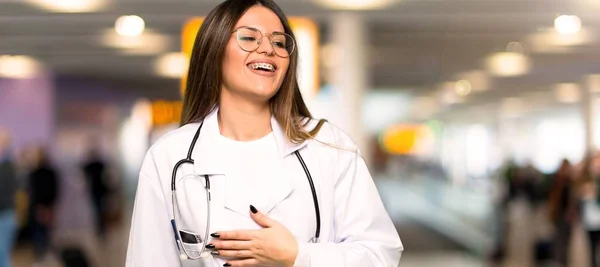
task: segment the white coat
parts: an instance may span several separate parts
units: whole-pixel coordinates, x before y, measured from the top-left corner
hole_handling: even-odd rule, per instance
[[[271,120],[272,128],[281,156],[281,161],[272,163],[272,169],[264,171],[267,181],[260,192],[245,190],[244,179],[227,176],[227,155],[213,143],[219,132],[216,110],[206,118],[192,156],[196,164],[184,164],[178,172],[176,185],[179,208],[178,223],[179,228],[198,233],[204,238],[206,223],[206,204],[203,181],[186,174],[209,175],[211,184],[211,217],[209,233],[220,231],[257,229],[261,228],[249,216],[249,205],[253,204],[257,209],[286,226],[300,243],[295,267],[323,267],[328,266],[351,267],[398,267],[403,246],[395,228],[383,205],[371,176],[354,142],[342,130],[326,122],[315,139],[296,144],[289,141],[275,119]],[[171,196],[171,176],[175,163],[186,157],[190,143],[200,123],[193,123],[181,127],[168,133],[155,142],[146,154],[140,173],[133,213],[125,267],[167,267],[180,266],[179,255],[170,222],[173,215]],[[297,150],[301,153],[314,181],[321,214],[321,234],[319,243],[307,243],[314,235],[316,227],[314,204],[310,187],[303,168],[294,154]],[[211,256],[202,260],[205,266],[222,266],[226,262],[217,256]],[[263,201],[250,203],[250,195],[255,200],[257,196]],[[316,125],[316,121],[311,121],[307,126],[310,130]],[[190,245],[187,249],[196,250],[201,248]]]

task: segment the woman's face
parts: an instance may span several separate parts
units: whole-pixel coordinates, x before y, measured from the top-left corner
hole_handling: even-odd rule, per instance
[[[246,52],[238,45],[237,34],[233,33],[227,45],[223,63],[223,90],[232,95],[255,101],[267,102],[272,96],[276,94],[281,85],[289,65],[289,58],[280,57],[275,52],[273,46],[266,36],[262,40],[260,46],[254,52]],[[268,35],[274,32],[284,32],[283,26],[276,14],[269,9],[262,6],[257,5],[250,8],[240,19],[237,23],[234,29],[241,27],[250,27],[259,30],[263,35]],[[272,65],[275,70],[267,71],[257,68],[257,66],[265,67],[265,64]]]

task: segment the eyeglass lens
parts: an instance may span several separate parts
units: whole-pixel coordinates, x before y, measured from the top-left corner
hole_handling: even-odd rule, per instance
[[[240,47],[244,50],[249,52],[254,51],[259,47],[262,41],[263,37],[262,33],[257,30],[248,28],[239,28],[237,31],[237,40]],[[268,37],[276,54],[281,57],[289,57],[293,53],[295,48],[295,44],[293,39],[290,35],[283,33],[274,33]]]

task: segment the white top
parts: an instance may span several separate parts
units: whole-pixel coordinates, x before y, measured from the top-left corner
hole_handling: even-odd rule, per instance
[[[209,232],[261,228],[250,217],[249,204],[255,205],[259,210],[286,227],[298,241],[298,253],[294,267],[334,266],[341,267],[398,267],[403,246],[392,221],[385,209],[370,173],[355,144],[343,131],[331,124],[325,123],[315,138],[298,144],[288,140],[282,128],[275,119],[271,119],[272,134],[256,142],[237,144],[223,140],[218,127],[217,108],[205,118],[197,142],[191,155],[194,164],[185,164],[177,169],[176,178],[179,228],[203,234],[207,225],[204,184],[200,179],[189,178],[188,174],[209,176],[211,184],[211,212]],[[146,155],[140,173],[134,208],[125,267],[167,267],[180,266],[180,258],[170,221],[174,217],[171,186],[171,178],[175,164],[186,157],[191,142],[201,123],[190,123],[166,134],[154,143]],[[319,243],[309,243],[316,230],[315,213],[311,190],[303,168],[294,153],[301,153],[313,179],[321,214],[321,234]],[[223,266],[225,260],[216,255],[202,260],[205,267]],[[307,125],[307,130],[313,129],[318,121],[310,120]],[[260,179],[251,189],[245,185],[254,179]],[[246,149],[245,146],[256,146],[262,149]],[[229,148],[223,149],[223,143],[229,143]],[[241,159],[254,162],[255,167]],[[274,140],[277,152],[272,150]],[[403,201],[402,196],[398,196],[398,201]]]
[[[268,199],[266,199],[264,194],[257,194],[257,192],[261,192],[264,188],[268,188],[272,177],[272,165],[279,161],[279,153],[276,141],[273,132],[259,139],[251,141],[237,141],[220,135],[217,140],[217,144],[220,148],[226,154],[228,159],[226,163],[227,172],[227,176],[235,180],[238,186],[254,193],[249,195],[247,200],[250,202],[246,206],[253,205],[260,210],[264,210],[267,205]]]

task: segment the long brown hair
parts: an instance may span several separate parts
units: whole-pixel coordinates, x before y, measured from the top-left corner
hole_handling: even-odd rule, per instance
[[[227,44],[231,36],[234,26],[244,13],[253,6],[258,5],[264,6],[272,11],[279,17],[285,32],[295,38],[294,34],[282,10],[271,0],[227,0],[219,5],[210,12],[203,22],[197,34],[192,53],[183,103],[181,125],[201,121],[213,111],[219,103],[222,83],[223,83],[222,66]],[[290,141],[298,143],[311,138],[315,136],[326,120],[320,120],[316,127],[310,131],[303,129],[309,121],[304,119],[312,117],[302,97],[297,80],[298,53],[294,52],[290,57],[290,63],[281,86],[278,91],[270,100],[270,110]]]

